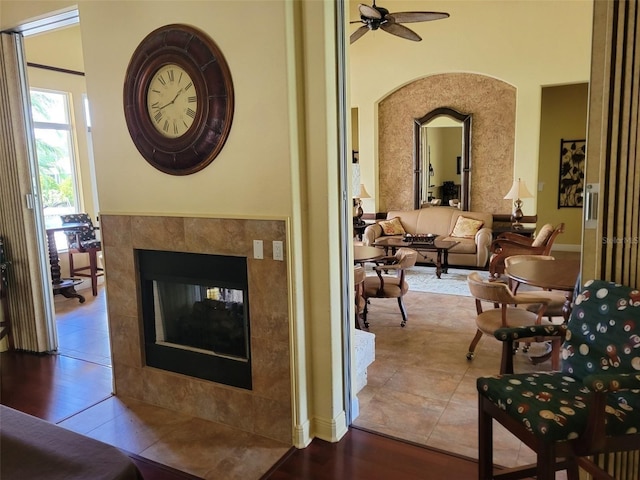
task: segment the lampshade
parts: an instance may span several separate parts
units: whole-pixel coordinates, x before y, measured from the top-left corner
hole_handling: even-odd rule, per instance
[[[504,199],[511,199],[516,200],[522,198],[533,198],[533,195],[529,191],[526,186],[524,181],[519,178],[514,181],[512,186],[508,193],[504,197]]]
[[[364,184],[361,183],[360,186],[359,191],[357,195],[355,195],[355,198],[371,198],[364,185]]]

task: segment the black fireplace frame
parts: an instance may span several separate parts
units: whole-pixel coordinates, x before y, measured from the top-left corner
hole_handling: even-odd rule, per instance
[[[136,249],[135,254],[138,269],[142,318],[143,322],[145,363],[148,366],[245,389],[252,390],[249,307],[247,257],[241,257],[167,251]],[[154,280],[242,290],[246,328],[246,345],[247,359],[239,359],[176,348],[156,343],[155,315],[153,285]]]

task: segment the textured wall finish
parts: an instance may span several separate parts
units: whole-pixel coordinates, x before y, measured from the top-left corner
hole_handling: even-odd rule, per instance
[[[515,87],[494,78],[468,73],[451,73],[431,76],[419,79],[396,90],[379,103],[379,211],[400,210],[409,210],[414,208],[413,184],[414,180],[413,137],[414,119],[420,118],[438,107],[449,107],[465,114],[472,114],[471,151],[470,210],[497,213],[507,213],[511,205],[503,198],[510,188],[513,181],[515,133],[516,93]]]
[[[286,226],[284,221],[111,215],[101,214],[102,242],[108,279],[106,283],[114,381],[118,395],[132,398],[198,417],[232,426],[239,429],[288,443],[292,442],[291,385],[287,269],[286,262],[272,260],[271,247],[273,240],[286,241]],[[134,249],[174,251],[247,257],[249,289],[251,349],[253,390],[245,390],[145,366],[142,345],[142,325]],[[252,239],[263,239],[265,248],[263,260],[254,260]]]

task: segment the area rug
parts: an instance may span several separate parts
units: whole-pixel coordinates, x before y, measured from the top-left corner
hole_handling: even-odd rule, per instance
[[[471,296],[467,284],[467,276],[472,270],[457,268],[449,268],[447,273],[442,273],[441,278],[437,278],[434,266],[415,266],[406,270],[406,278],[411,291],[464,296]],[[488,272],[478,272],[484,277]]]

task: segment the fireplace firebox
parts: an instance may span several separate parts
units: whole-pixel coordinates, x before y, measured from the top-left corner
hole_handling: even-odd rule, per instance
[[[252,389],[249,325],[249,309],[247,261],[246,257],[241,257],[149,250],[136,250],[140,284],[144,337],[145,364],[149,366],[246,389]]]

